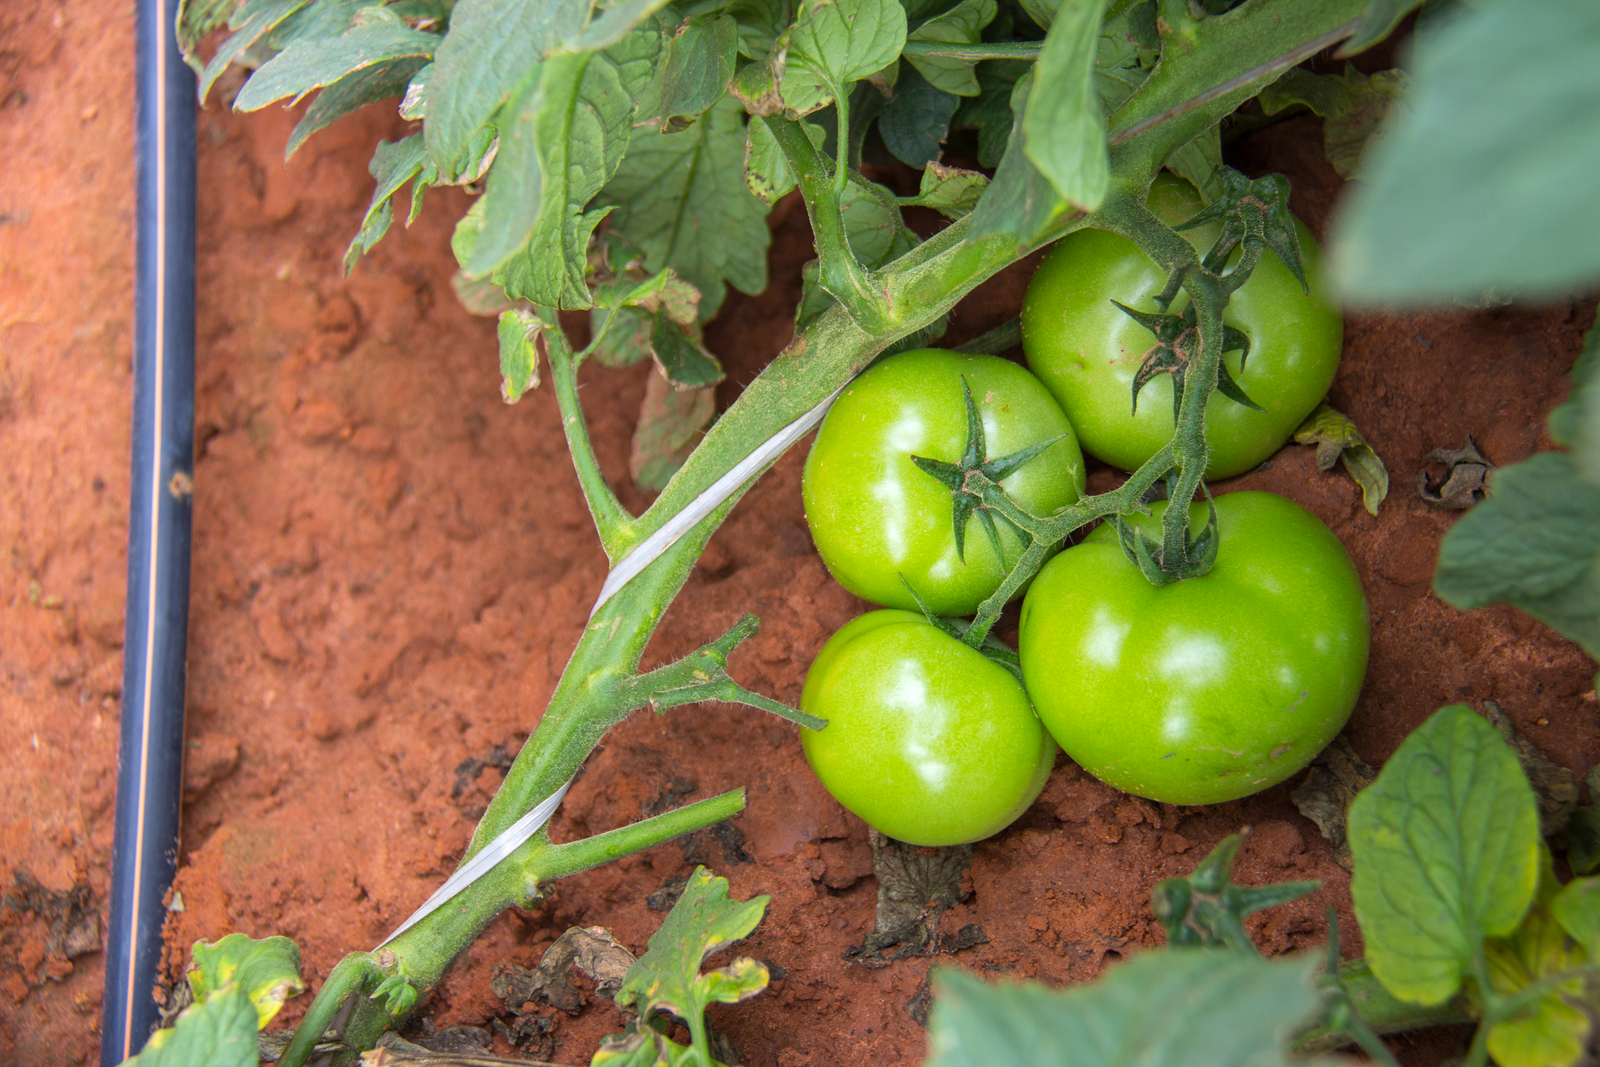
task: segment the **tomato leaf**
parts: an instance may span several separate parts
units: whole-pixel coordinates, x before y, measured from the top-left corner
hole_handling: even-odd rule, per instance
[[[204,103],[215,81],[231,63],[242,56],[271,31],[308,4],[308,0],[256,0],[240,5],[229,18],[229,28],[235,31],[219,48],[200,73],[198,87],[198,99]]]
[[[1387,37],[1407,14],[1423,4],[1425,0],[1369,0],[1357,31],[1341,46],[1338,56],[1352,56],[1363,51]]]
[[[711,386],[685,389],[675,388],[662,375],[651,375],[647,380],[645,394],[632,440],[629,469],[636,485],[645,492],[659,492],[684,461],[715,413],[715,388]]]
[[[1031,70],[1031,64],[1014,61],[993,61],[980,64],[977,75],[981,93],[976,97],[963,98],[952,121],[953,128],[976,129],[978,134],[978,162],[983,166],[993,168],[1000,163],[1011,137],[1014,119],[1011,101],[1017,82]]]
[[[732,17],[725,15],[691,18],[682,24],[666,47],[662,75],[661,133],[683,131],[721,98],[734,73],[738,41],[738,25]]]
[[[538,359],[541,334],[545,331],[556,327],[536,311],[513,309],[501,313],[497,328],[502,378],[502,397],[507,404],[515,403],[530,389],[539,387],[540,379]]]
[[[1585,951],[1591,960],[1600,960],[1600,878],[1578,878],[1561,888],[1550,904],[1550,912],[1563,928]]]
[[[353,73],[400,59],[430,59],[441,40],[437,35],[414,30],[396,16],[382,8],[362,9],[367,16],[333,40],[316,36],[295,41],[253,73],[234,101],[235,111],[252,111],[284,98],[297,99],[314,89],[333,84]]]
[[[232,987],[225,992],[192,1006],[179,1015],[174,1026],[152,1035],[142,1052],[125,1062],[123,1067],[258,1067],[257,1009],[241,989]]]
[[[408,57],[356,70],[320,91],[290,135],[286,146],[285,159],[289,158],[312,135],[344,116],[369,103],[402,95],[420,69],[429,62],[423,57]]]
[[[701,292],[701,318],[713,316],[725,296],[725,282],[751,295],[765,289],[767,278],[766,250],[771,238],[764,219],[768,209],[746,186],[741,173],[746,131],[738,103],[725,97],[682,134],[663,135],[648,127],[636,132],[625,159],[601,194],[600,202],[617,205],[608,226],[625,234],[645,252],[647,270],[654,272],[669,266]]]
[[[1356,176],[1358,163],[1369,137],[1389,114],[1393,104],[1406,87],[1406,75],[1400,70],[1381,71],[1369,76],[1350,66],[1343,75],[1318,75],[1302,68],[1293,69],[1257,97],[1265,114],[1272,115],[1295,105],[1304,105],[1325,120],[1323,129],[1324,155],[1339,175],[1347,180]]]
[[[414,134],[397,142],[378,141],[368,170],[378,182],[360,229],[346,251],[343,264],[347,275],[361,255],[369,252],[386,233],[393,218],[392,199],[399,190],[415,178],[418,182],[413,191],[413,207],[420,198],[420,190],[436,175],[424,152],[422,134]]]
[[[981,41],[981,31],[993,21],[998,10],[995,0],[962,0],[950,9],[924,22],[908,34],[907,41],[972,45]],[[906,55],[906,60],[929,84],[945,93],[967,97],[978,96],[980,88],[973,61],[944,57]]]
[[[1096,983],[1060,991],[1033,984],[991,986],[962,971],[940,970],[935,980],[936,1002],[929,1020],[930,1067],[978,1067],[998,1063],[1026,1067],[1071,1063],[1078,1067],[1231,1067],[1244,1063],[1266,1067],[1290,1063],[1287,1036],[1316,1013],[1321,1002],[1311,983],[1318,962],[1310,956],[1269,961],[1254,955],[1225,950],[1164,948],[1147,951],[1111,969]]]
[[[463,159],[473,138],[511,97],[536,64],[560,44],[574,38],[582,28],[590,7],[588,0],[459,0],[451,12],[450,31],[439,44],[428,90],[428,120],[423,130],[429,155],[445,179],[453,181],[463,173]]]
[[[1334,463],[1342,461],[1346,470],[1361,488],[1365,509],[1376,516],[1389,488],[1389,477],[1385,465],[1350,418],[1322,401],[1293,433],[1295,443],[1316,445],[1316,466],[1319,471],[1330,471]]]
[[[680,325],[672,320],[663,310],[654,314],[650,337],[651,352],[662,375],[674,389],[697,389],[713,386],[724,378],[724,373],[717,359]]]
[[[1600,168],[1600,65],[1592,61],[1600,46],[1600,6],[1581,0],[1555,0],[1537,5],[1493,4],[1463,13],[1417,42],[1408,107],[1373,145],[1360,183],[1342,209],[1331,265],[1345,296],[1354,302],[1407,304],[1454,299],[1479,300],[1488,295],[1531,297],[1560,295],[1600,278],[1600,218],[1592,175]]]
[[[932,208],[952,219],[958,219],[971,212],[988,184],[988,178],[980,172],[965,170],[930,161],[923,171],[919,193],[915,201],[916,205]]]
[[[907,30],[906,12],[898,0],[802,0],[796,20],[787,37],[787,53],[779,87],[786,109],[800,116],[830,104],[836,93],[846,92],[850,83],[869,77],[895,61],[905,45]]]
[[[746,182],[751,191],[767,205],[771,206],[797,186],[797,180],[767,123],[757,117],[748,122],[744,164]],[[815,147],[820,149],[826,138],[826,131],[810,122],[801,121],[801,126]]]
[[[1491,482],[1492,495],[1472,508],[1444,535],[1433,589],[1448,603],[1465,610],[1505,602],[1533,615],[1582,646],[1592,655],[1600,655],[1600,487],[1581,477],[1571,454],[1541,453],[1524,462],[1499,469]]]
[[[1110,168],[1105,127],[1093,81],[1103,4],[1090,0],[1062,0],[1034,69],[1035,89],[1021,121],[1026,137],[1024,151],[1063,199],[1087,212],[1098,208],[1109,186]]]
[[[200,941],[193,946],[191,968],[187,977],[196,1000],[203,1003],[232,985],[244,993],[257,1012],[257,1028],[264,1028],[276,1015],[287,998],[303,991],[305,987],[299,973],[301,958],[297,945],[288,937],[276,936],[256,941],[241,933],[226,935],[216,943]]]
[[[878,129],[885,145],[895,157],[915,169],[922,169],[938,158],[952,118],[959,105],[959,98],[929,82],[912,66],[902,72],[895,87],[893,96],[878,117]]]
[[[1486,937],[1507,935],[1514,931],[1534,898],[1541,843],[1535,797],[1514,754],[1492,726],[1463,704],[1442,708],[1403,742],[1372,784],[1350,806],[1348,833],[1355,864],[1351,890],[1373,972],[1397,998],[1424,1004],[1440,1004],[1453,996]]]
[[[176,20],[175,36],[186,63],[199,75],[203,70],[203,65],[198,62],[195,55],[198,46],[210,33],[226,24],[238,5],[238,0],[181,0]]]
[[[1009,140],[993,179],[975,207],[967,238],[974,242],[995,233],[1005,233],[1015,237],[1022,248],[1036,243],[1059,216],[1071,209],[1050,181],[1032,161],[1027,150],[1028,139],[1024,119],[1027,103],[1031,96],[1033,77],[1031,73],[1015,84],[1011,100],[1014,118]]]
[[[649,941],[647,951],[630,969],[614,1000],[620,1006],[635,1006],[642,1019],[665,1011],[683,1020],[700,1019],[710,1002],[735,1003],[755,995],[765,988],[769,977],[766,965],[750,959],[737,959],[725,968],[701,974],[703,960],[749,934],[760,922],[771,897],[761,895],[743,903],[728,899],[728,880],[712,875],[698,866],[687,882],[681,898]]]
[[[1574,385],[1566,401],[1549,413],[1548,424],[1552,438],[1559,444],[1569,449],[1576,471],[1590,484],[1600,486],[1600,323],[1586,334],[1584,349],[1576,361],[1570,373]]]

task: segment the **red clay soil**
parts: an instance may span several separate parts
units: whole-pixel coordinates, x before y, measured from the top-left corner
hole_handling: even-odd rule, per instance
[[[317,136],[285,167],[291,113],[236,116],[213,104],[200,118],[198,451],[184,841],[168,944],[174,974],[192,941],[233,931],[295,938],[314,986],[345,951],[373,947],[450,872],[502,772],[462,773],[463,761],[516,750],[536,724],[606,570],[566,454],[551,392],[500,403],[493,323],[465,313],[451,291],[450,225],[469,203],[459,191],[436,192],[413,230],[397,229],[345,280],[338,264],[372,189],[366,166],[375,139],[404,131],[384,104]],[[77,1064],[96,1054],[102,955],[50,937],[50,923],[73,891],[103,910],[115,765],[126,517],[132,263],[132,22],[126,7],[24,0],[0,11],[0,526],[10,560],[0,597],[0,880],[40,886],[0,909],[0,1061]],[[558,841],[618,826],[653,808],[748,785],[743,846],[669,844],[558,885],[542,907],[501,917],[425,1003],[418,1026],[485,1025],[505,1008],[488,987],[497,964],[531,964],[571,924],[602,925],[637,952],[662,918],[644,899],[704,859],[740,896],[772,894],[766,921],[741,949],[782,969],[767,994],[713,1016],[755,1067],[920,1062],[925,1036],[905,1008],[924,982],[927,958],[870,971],[841,958],[871,927],[876,891],[865,827],[830,799],[805,767],[793,726],[742,708],[707,705],[633,718],[608,736],[552,825]],[[1289,446],[1262,469],[1219,488],[1266,488],[1300,501],[1330,525],[1355,557],[1372,604],[1374,654],[1348,738],[1375,765],[1439,705],[1494,699],[1551,758],[1581,774],[1600,758],[1591,660],[1539,624],[1506,608],[1460,614],[1429,592],[1438,541],[1454,516],[1424,507],[1412,487],[1430,449],[1473,439],[1499,465],[1548,447],[1543,415],[1563,395],[1590,306],[1351,319],[1333,403],[1354,417],[1387,463],[1395,486],[1379,517],[1368,516],[1347,476],[1315,472],[1310,448]],[[1116,793],[1063,760],[1037,804],[1012,828],[974,849],[968,900],[944,917],[946,931],[977,922],[990,940],[949,960],[982,972],[1069,984],[1163,937],[1145,904],[1156,881],[1186,871],[1224,835],[1252,825],[1238,873],[1244,883],[1318,877],[1321,891],[1254,921],[1269,952],[1319,945],[1329,905],[1352,933],[1347,874],[1288,797],[1295,780],[1244,801],[1203,809],[1154,805]],[[764,625],[731,664],[743,683],[793,704],[811,656],[832,631],[866,607],[831,581],[806,535],[796,448],[738,506],[667,618],[647,661],[682,656],[752,610]],[[723,406],[786,341],[809,239],[803,212],[789,202],[774,213],[773,286],[759,298],[732,294],[707,340],[729,367]],[[1339,188],[1309,119],[1259,132],[1233,158],[1245,170],[1288,173],[1297,212],[1320,234]],[[626,483],[629,438],[650,369],[586,373],[584,397],[602,463],[633,508],[646,501]],[[1014,315],[1030,263],[988,284],[956,313],[952,342]],[[554,1060],[583,1064],[620,1016],[598,999],[575,1017],[556,1018]],[[1453,1050],[1450,1035],[1399,1042],[1408,1061],[1434,1064]]]

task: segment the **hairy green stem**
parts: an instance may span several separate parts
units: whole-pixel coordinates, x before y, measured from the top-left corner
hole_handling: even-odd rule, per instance
[[[1423,1006],[1396,998],[1379,982],[1364,958],[1342,962],[1339,968],[1339,980],[1360,1021],[1376,1036],[1434,1026],[1470,1023],[1472,1016],[1466,998],[1462,994],[1440,1005]],[[1354,1036],[1341,1027],[1321,1023],[1295,1037],[1293,1047],[1298,1051],[1309,1053],[1327,1052],[1347,1044]]]
[[[304,1064],[335,1018],[347,997],[363,990],[368,983],[380,977],[382,973],[372,953],[353,953],[346,956],[333,968],[295,1032],[293,1039],[280,1058],[279,1067],[299,1067]]]
[[[593,449],[577,392],[577,360],[558,329],[544,333],[553,384],[561,414],[562,426],[579,481],[609,562],[614,565],[624,551],[621,534],[634,519],[623,507],[605,478]]]
[[[986,42],[967,45],[932,41],[908,41],[903,48],[903,54],[923,58],[946,58],[974,62],[988,60],[1036,60],[1043,46],[1043,41]]]

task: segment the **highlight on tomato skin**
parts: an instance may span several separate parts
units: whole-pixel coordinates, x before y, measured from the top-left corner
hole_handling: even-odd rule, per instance
[[[1126,557],[1112,527],[1103,525],[1046,564],[1027,595],[1021,615],[1019,648],[1025,684],[1038,714],[1063,750],[1086,770],[1125,792],[1161,802],[1203,805],[1237,799],[1276,784],[1302,768],[1339,733],[1353,710],[1367,667],[1370,638],[1369,610],[1358,575],[1342,545],[1328,528],[1299,505],[1273,494],[1250,491],[1215,498],[1221,544],[1216,563],[1207,575],[1162,587],[1153,586]],[[1191,507],[1191,529],[1199,530],[1208,516],[1204,502]],[[1139,525],[1158,527],[1164,503]]]
[[[1150,313],[1160,310],[1153,298],[1166,284],[1167,275],[1129,239],[1103,230],[1081,229],[1058,241],[1033,274],[1022,310],[1023,345],[1029,367],[1052,393],[1074,426],[1084,451],[1118,468],[1133,471],[1168,443],[1174,433],[1172,377],[1161,373],[1144,385],[1133,404],[1133,380],[1155,337],[1112,302]],[[1249,351],[1226,351],[1223,365],[1243,392],[1265,411],[1255,411],[1219,394],[1206,407],[1207,479],[1223,479],[1253,469],[1283,445],[1331,387],[1341,355],[1344,325],[1313,235],[1298,223],[1299,243],[1311,292],[1306,293],[1286,266],[1270,252],[1261,256],[1247,282],[1233,294],[1222,318],[1249,338]],[[1163,171],[1151,186],[1150,207],[1168,223],[1185,221],[1203,205],[1192,185]],[[1216,239],[1216,223],[1182,233],[1202,254]],[[1180,293],[1168,310],[1178,314],[1188,304],[1187,294]]]
[[[940,846],[970,843],[998,833],[1024,813],[1044,787],[1058,750],[1030,705],[1022,685],[1006,669],[936,628],[918,613],[892,609],[869,612],[846,624],[824,645],[811,666],[802,692],[801,709],[829,720],[826,729],[800,733],[805,757],[823,785],[842,805],[887,836],[915,845]]]
[[[805,512],[814,543],[831,573],[847,590],[875,604],[909,610],[918,608],[907,583],[936,615],[969,615],[999,587],[1026,547],[1013,531],[999,523],[1003,561],[978,523],[968,524],[962,553],[957,553],[950,491],[911,462],[914,455],[955,463],[968,444],[964,381],[978,407],[989,457],[1005,456],[1061,434],[1061,439],[1001,482],[1021,506],[1039,516],[1077,502],[1084,482],[1084,464],[1072,426],[1048,391],[1026,368],[998,357],[925,349],[896,354],[875,364],[842,393],[822,423],[805,464],[802,483]]]

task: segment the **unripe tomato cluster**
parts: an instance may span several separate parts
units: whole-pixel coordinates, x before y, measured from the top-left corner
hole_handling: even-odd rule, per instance
[[[1102,526],[1049,560],[1027,591],[1020,625],[1021,676],[927,621],[916,601],[938,616],[970,615],[995,592],[1026,546],[1004,522],[996,523],[999,551],[980,521],[969,521],[958,553],[950,490],[912,463],[913,456],[956,463],[967,446],[966,383],[981,418],[988,460],[1058,439],[1001,484],[1023,509],[1042,517],[1075,503],[1084,488],[1083,448],[1109,463],[1132,470],[1172,436],[1171,386],[1164,377],[1145,387],[1135,416],[1130,401],[1132,375],[1154,338],[1110,301],[1142,307],[1165,281],[1154,264],[1122,237],[1085,229],[1060,241],[1035,274],[1022,315],[1029,370],[1000,358],[921,349],[883,359],[846,388],[820,427],[803,475],[804,502],[813,538],[829,570],[849,591],[885,607],[849,622],[825,644],[808,673],[800,706],[830,725],[801,735],[807,759],[826,788],[847,808],[890,837],[921,846],[966,843],[997,833],[1023,813],[1042,790],[1059,746],[1089,772],[1130,793],[1167,803],[1198,804],[1232,800],[1275,784],[1306,765],[1348,721],[1364,675],[1368,649],[1368,608],[1354,567],[1334,535],[1304,509],[1271,493],[1237,492],[1216,498],[1221,550],[1205,576],[1156,587],[1126,557],[1113,529]],[[1277,449],[1327,390],[1338,360],[1341,323],[1316,284],[1307,296],[1281,264],[1267,255],[1230,303],[1226,319],[1252,339],[1243,367],[1230,355],[1232,377],[1265,412],[1254,412],[1217,393],[1206,411],[1212,478],[1249,470]],[[1152,192],[1152,207],[1175,223],[1199,208],[1192,188],[1163,178]],[[1313,242],[1301,232],[1309,276],[1318,277]],[[1190,518],[1196,531],[1204,525],[1207,507],[1197,504]],[[1138,524],[1159,526],[1160,505]],[[1201,251],[1211,234],[1189,234]]]

